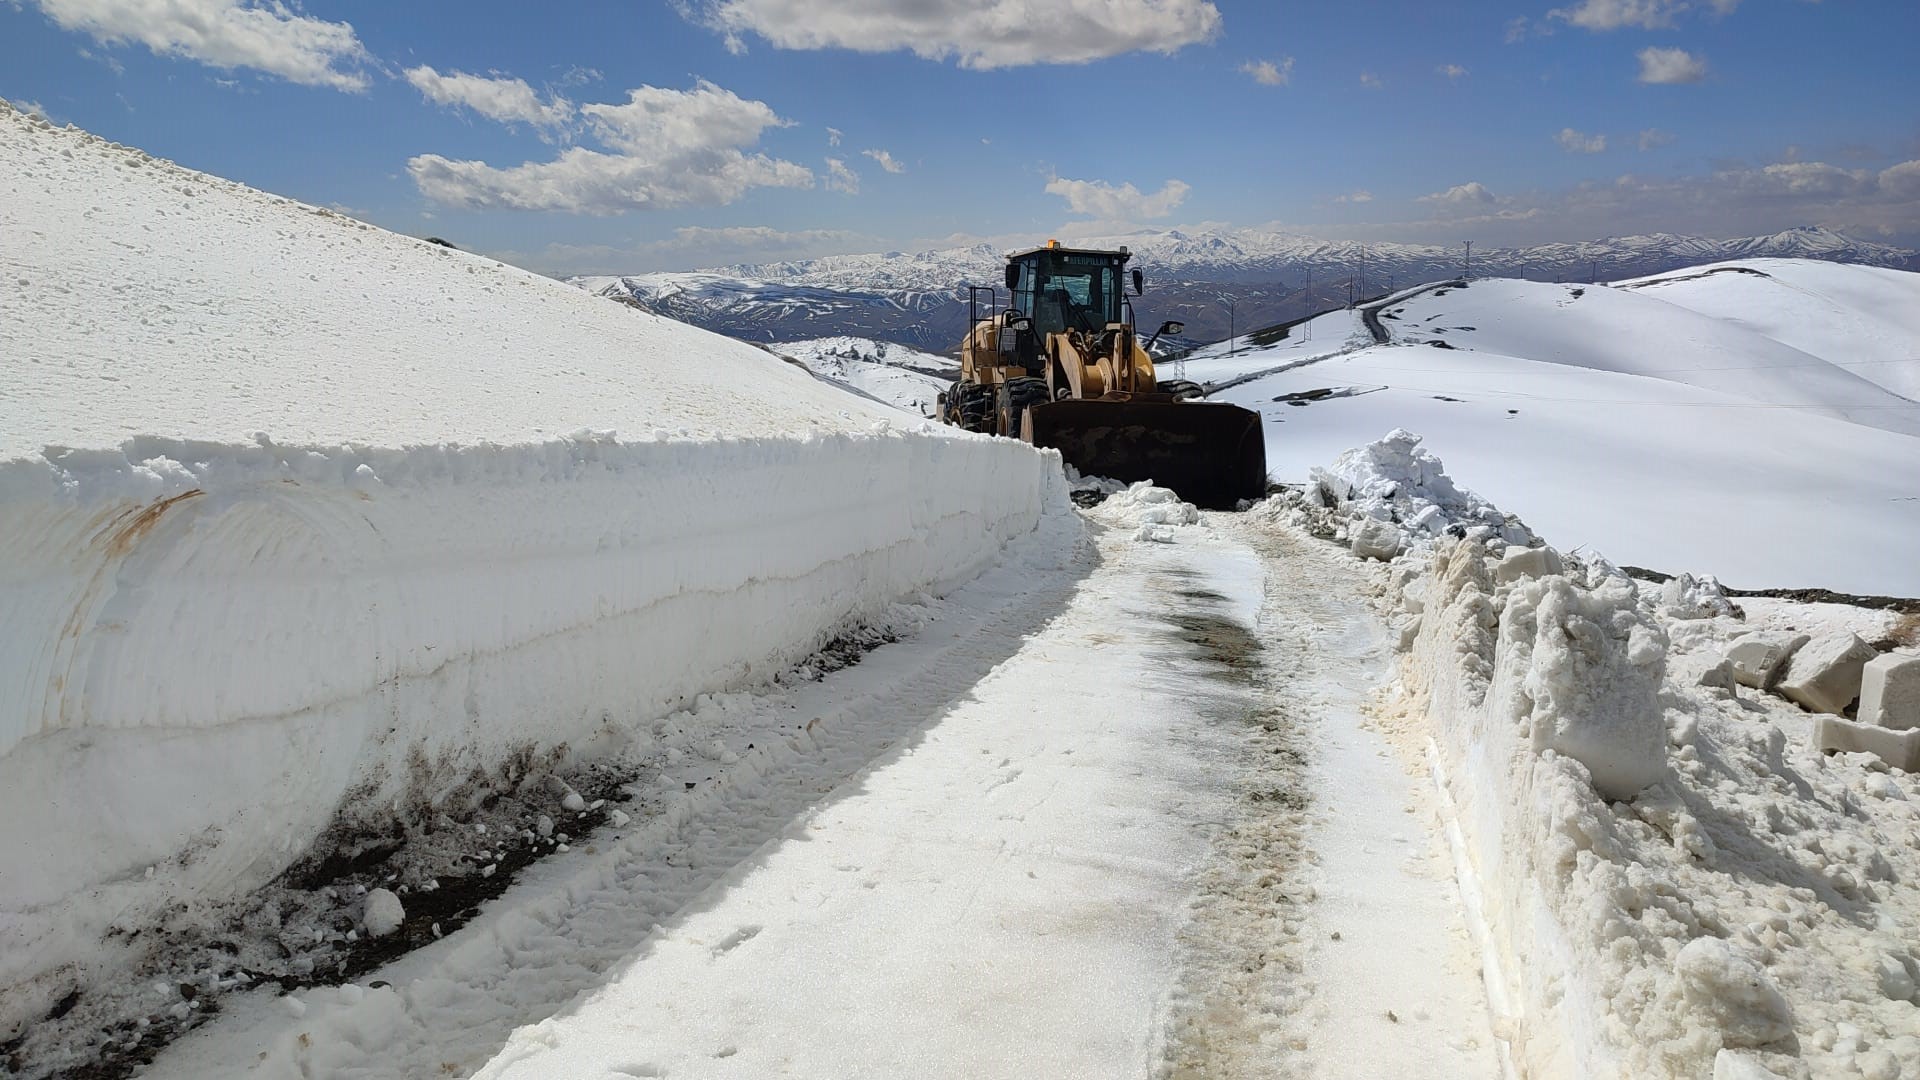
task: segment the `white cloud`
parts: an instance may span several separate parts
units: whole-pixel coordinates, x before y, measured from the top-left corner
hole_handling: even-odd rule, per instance
[[[1183,203],[1191,186],[1180,180],[1169,180],[1160,191],[1150,195],[1143,194],[1130,183],[1116,187],[1101,181],[1074,180],[1056,177],[1047,182],[1045,192],[1066,199],[1072,212],[1112,221],[1135,221],[1166,216]]]
[[[831,147],[837,147],[841,145],[843,133],[840,129],[829,127],[826,129],[828,137],[828,145]]]
[[[1920,160],[1903,162],[1890,167],[1878,174],[1877,180],[1878,188],[1891,199],[1920,202]]]
[[[1372,202],[1375,197],[1367,190],[1357,190],[1350,193],[1335,196],[1332,201],[1336,203],[1347,204],[1362,204]]]
[[[1639,82],[1649,84],[1682,84],[1699,82],[1705,77],[1707,66],[1705,59],[1675,47],[1649,47],[1637,53],[1640,64]]]
[[[1526,39],[1529,32],[1530,20],[1525,16],[1517,16],[1506,23],[1503,40],[1507,44],[1516,44]]]
[[[1469,74],[1468,69],[1456,64],[1446,64],[1436,68],[1436,72],[1451,80],[1455,81]]]
[[[545,127],[558,127],[568,122],[573,112],[572,103],[563,98],[553,97],[543,103],[537,93],[523,80],[516,78],[478,76],[456,71],[443,74],[427,64],[405,70],[404,77],[429,100],[442,105],[466,107],[481,115],[503,123],[522,122]]]
[[[1608,31],[1630,27],[1649,29],[1671,27],[1676,14],[1688,7],[1684,0],[1583,0],[1572,8],[1552,10],[1549,15],[1588,30]]]
[[[1371,89],[1382,89],[1384,84],[1380,78],[1374,73],[1363,71],[1359,77],[1359,82],[1363,87]]]
[[[1595,154],[1606,151],[1608,140],[1605,134],[1587,135],[1569,127],[1561,130],[1555,137],[1556,143],[1569,153]]]
[[[1655,128],[1641,130],[1637,137],[1637,147],[1643,153],[1664,146],[1672,144],[1675,140],[1674,133]]]
[[[16,99],[11,101],[14,108],[27,115],[37,117],[44,120],[51,120],[51,116],[40,102],[34,100]]]
[[[906,166],[897,160],[887,151],[883,149],[868,149],[861,151],[862,155],[874,160],[885,171],[890,174],[899,174],[906,172]]]
[[[1208,0],[914,0],[687,0],[682,9],[727,36],[729,48],[743,49],[743,35],[753,34],[782,49],[845,48],[865,52],[910,51],[929,60],[955,59],[964,68],[987,69],[1043,63],[1083,63],[1137,51],[1169,52],[1216,37],[1221,23],[1220,11]]]
[[[1463,206],[1482,205],[1494,203],[1496,199],[1492,192],[1479,182],[1474,181],[1452,187],[1444,191],[1419,197],[1417,201],[1447,206]]]
[[[857,194],[860,189],[859,176],[845,164],[843,160],[829,157],[825,159],[828,167],[828,175],[823,185],[829,190],[850,194]]]
[[[1742,0],[1581,0],[1573,7],[1549,11],[1549,16],[1589,30],[1604,32],[1627,28],[1658,29],[1673,27],[1681,15],[1707,7],[1716,18],[1733,14]]]
[[[440,203],[472,209],[520,209],[608,215],[630,210],[725,205],[757,187],[812,187],[813,172],[796,163],[745,152],[766,128],[785,124],[766,103],[744,99],[703,80],[688,92],[646,86],[630,91],[627,104],[585,104],[578,109],[595,137],[613,153],[570,147],[554,161],[500,169],[479,161],[453,161],[432,153],[411,158],[407,167],[421,193]]]
[[[295,83],[358,92],[367,89],[369,78],[361,71],[341,69],[366,63],[369,58],[350,23],[330,22],[298,14],[297,9],[282,2],[257,3],[252,0],[34,0],[45,14],[65,30],[83,32],[104,44],[140,43],[156,54],[181,57],[219,68],[252,68]]]
[[[1266,60],[1249,61],[1241,65],[1240,71],[1249,75],[1260,85],[1279,86],[1289,85],[1295,61],[1293,57],[1289,56],[1281,59],[1278,63]]]

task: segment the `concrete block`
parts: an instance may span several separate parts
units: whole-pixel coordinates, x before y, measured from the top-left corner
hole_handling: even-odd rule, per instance
[[[1762,690],[1771,690],[1785,672],[1788,661],[1795,652],[1810,641],[1809,635],[1799,634],[1795,635],[1755,633],[1743,637],[1736,641],[1726,654],[1734,669],[1734,678],[1743,685]]]
[[[1794,653],[1776,691],[1813,712],[1840,714],[1859,696],[1865,664],[1880,654],[1853,633],[1839,633],[1816,638]]]
[[[1386,561],[1398,556],[1404,545],[1404,539],[1401,530],[1392,523],[1366,517],[1354,524],[1350,536],[1350,548],[1354,554],[1363,558],[1374,558]]]
[[[1863,670],[1858,718],[1861,723],[1897,730],[1920,728],[1920,655],[1889,653],[1868,661]]]
[[[1835,716],[1820,716],[1815,719],[1813,741],[1815,748],[1823,752],[1865,752],[1875,754],[1889,765],[1911,773],[1920,772],[1920,728],[1898,731],[1851,721]]]
[[[1551,548],[1545,546],[1534,548],[1511,548],[1502,559],[1495,570],[1496,584],[1505,584],[1520,580],[1563,574],[1564,567],[1558,553]]]

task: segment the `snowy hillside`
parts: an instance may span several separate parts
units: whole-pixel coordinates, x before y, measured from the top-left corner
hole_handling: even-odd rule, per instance
[[[9,1038],[50,1010],[76,1018],[187,922],[221,933],[222,903],[287,871],[418,837],[522,787],[575,783],[599,756],[654,740],[650,722],[717,690],[759,684],[904,597],[940,592],[967,578],[1065,502],[1056,461],[1021,445],[927,426],[750,347],[520,271],[205,175],[0,107],[0,272],[9,296],[0,320],[0,608],[7,613],[0,649],[0,1035]],[[344,940],[325,923],[276,930],[268,962],[309,974]],[[183,973],[205,989],[243,978],[231,969]]]
[[[1831,298],[1784,290],[1756,296],[1744,319],[1706,315],[1657,299],[1663,288],[1609,289],[1495,279],[1381,305],[1378,324],[1395,344],[1377,346],[1359,312],[1338,311],[1297,327],[1280,341],[1209,347],[1184,361],[1185,376],[1221,387],[1213,396],[1265,412],[1270,470],[1280,480],[1303,481],[1310,467],[1397,426],[1415,430],[1483,493],[1563,544],[1596,548],[1617,561],[1669,571],[1709,572],[1748,588],[1816,586],[1856,592],[1920,596],[1920,565],[1910,554],[1920,530],[1920,406],[1820,355],[1875,355],[1864,349],[1899,350],[1897,334],[1871,306],[1853,315],[1832,315]],[[1795,327],[1818,325],[1823,316],[1835,335],[1797,347],[1763,333],[1764,319]],[[1878,271],[1895,287],[1920,275]],[[1793,263],[1790,271],[1824,272],[1818,264]]]
[[[1793,260],[1748,260],[1737,263],[1716,264],[1625,282],[1621,286],[1681,307],[1727,320],[1841,368],[1911,400],[1920,400],[1920,275],[1876,267]]]
[[[779,355],[793,358],[817,374],[919,417],[936,416],[938,396],[958,377],[958,366],[953,360],[892,343],[861,338],[839,337],[773,344],[771,348]]]

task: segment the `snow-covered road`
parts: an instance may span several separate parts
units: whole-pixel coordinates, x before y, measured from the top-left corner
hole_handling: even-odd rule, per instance
[[[1499,1076],[1475,965],[1454,914],[1456,892],[1419,782],[1360,717],[1385,664],[1354,562],[1328,548],[1222,514],[1167,544],[1134,542],[1131,528],[1101,531],[1095,565],[1040,567],[1031,552],[964,589],[927,630],[815,685],[761,699],[761,707],[791,730],[797,717],[820,718],[804,751],[778,758],[674,821],[645,822],[569,867],[565,858],[528,876],[473,925],[347,990],[310,991],[296,1007],[251,998],[159,1060],[151,1076],[215,1075],[247,1061],[258,1075],[562,1077],[1022,1077]]]

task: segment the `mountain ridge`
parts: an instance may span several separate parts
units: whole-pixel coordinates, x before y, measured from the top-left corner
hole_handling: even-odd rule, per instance
[[[572,283],[702,327],[759,342],[844,335],[890,340],[932,351],[949,351],[963,334],[968,314],[964,285],[997,283],[1006,249],[981,243],[915,252],[888,252],[733,265],[705,270],[571,278]],[[1187,323],[1187,340],[1223,339],[1229,331],[1279,322],[1347,300],[1419,281],[1459,276],[1466,267],[1462,249],[1423,245],[1334,241],[1256,228],[1213,231],[1154,230],[1073,238],[1072,246],[1130,249],[1149,280],[1148,292],[1135,302],[1143,326],[1171,318]],[[1709,263],[1752,258],[1798,258],[1920,270],[1920,252],[1864,241],[1821,227],[1800,227],[1764,236],[1718,239],[1662,233],[1516,248],[1491,248],[1472,252],[1472,274],[1549,281],[1620,280]]]

